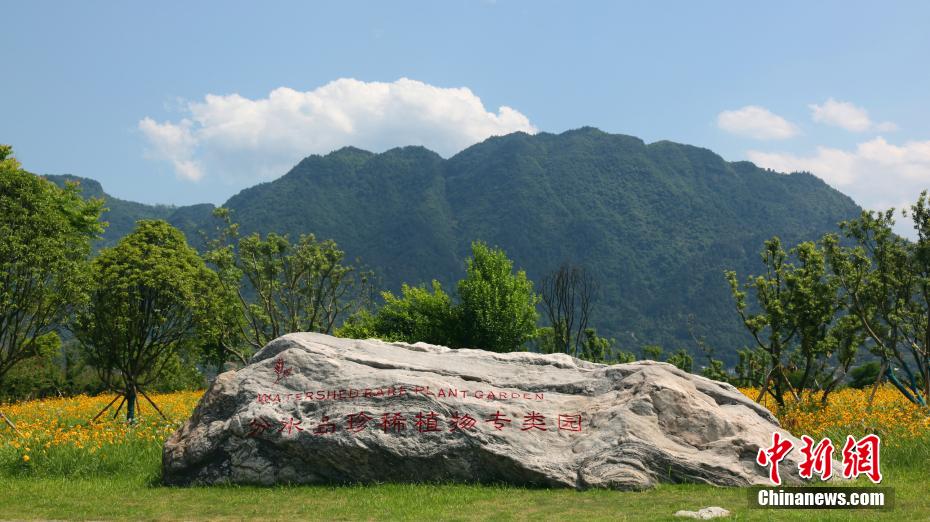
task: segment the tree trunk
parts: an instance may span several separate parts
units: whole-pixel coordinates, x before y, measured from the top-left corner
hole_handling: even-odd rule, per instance
[[[135,422],[135,418],[137,398],[135,386],[130,386],[126,392],[127,414],[127,422],[131,424]]]

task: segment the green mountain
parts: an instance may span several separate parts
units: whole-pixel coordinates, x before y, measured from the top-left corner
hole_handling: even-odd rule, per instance
[[[109,224],[101,240],[94,247],[99,248],[113,245],[121,238],[132,231],[137,220],[148,219],[161,219],[186,232],[189,243],[200,244],[198,231],[209,225],[214,207],[211,203],[186,206],[150,205],[119,199],[106,194],[98,181],[71,175],[43,175],[43,177],[63,187],[68,182],[77,182],[84,198],[104,198],[106,210],[101,218]]]
[[[678,347],[695,348],[687,326],[692,315],[695,333],[704,337],[720,356],[732,362],[735,350],[750,343],[736,317],[722,271],[732,267],[742,275],[759,271],[758,253],[764,240],[777,234],[788,244],[818,237],[861,211],[853,201],[808,173],[781,174],[759,168],[748,162],[727,162],[707,149],[663,141],[647,145],[637,138],[582,128],[557,135],[517,133],[489,139],[446,160],[422,147],[399,148],[376,154],[352,148],[304,159],[283,177],[242,191],[227,202],[244,232],[314,233],[321,238],[334,238],[350,257],[357,257],[379,274],[386,289],[397,289],[402,282],[419,283],[435,278],[447,285],[461,277],[470,242],[479,239],[501,247],[536,282],[565,260],[585,266],[596,275],[602,289],[593,323],[601,334],[615,337],[624,350],[637,350],[646,344],[661,344],[668,352]],[[147,212],[163,212],[189,234],[213,226],[200,219],[209,215],[209,206],[187,207],[145,207]],[[111,222],[129,223],[143,212],[127,202],[110,199]],[[111,227],[106,236],[109,241],[126,230]]]

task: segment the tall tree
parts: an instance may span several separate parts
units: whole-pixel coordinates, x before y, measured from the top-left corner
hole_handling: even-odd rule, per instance
[[[836,317],[842,309],[842,304],[838,296],[839,281],[827,269],[824,250],[811,241],[800,244],[792,250],[796,262],[786,274],[785,282],[788,293],[787,303],[789,316],[797,333],[797,348],[793,354],[798,362],[796,370],[800,372],[794,384],[799,394],[820,384],[818,380],[837,347],[834,343],[839,332],[846,333],[845,327],[837,330]]]
[[[472,257],[466,261],[466,278],[458,282],[458,291],[460,299],[461,326],[463,335],[461,344],[499,352],[517,351],[535,334],[538,315],[536,308],[538,297],[533,290],[533,285],[523,270],[513,271],[513,264],[502,249],[492,248],[480,241],[472,243]]]
[[[837,292],[840,283],[826,270],[824,250],[811,242],[801,243],[789,253],[784,250],[779,239],[775,237],[766,242],[761,255],[766,275],[752,277],[741,286],[734,271],[725,272],[734,298],[738,315],[758,346],[766,355],[766,371],[760,383],[760,398],[768,392],[779,404],[784,404],[784,396],[788,391],[798,400],[806,389],[821,388],[823,384],[817,379],[833,352],[836,326],[835,319],[841,308]],[[751,309],[748,305],[747,294],[750,290],[754,294],[756,304]],[[795,370],[800,371],[793,385],[789,374]]]
[[[103,383],[122,397],[127,409],[127,420],[134,421],[138,392],[151,402],[143,389],[160,377],[165,368],[175,361],[179,354],[197,347],[200,326],[214,318],[215,289],[220,285],[217,276],[187,243],[182,233],[163,221],[139,221],[135,230],[114,247],[102,250],[92,264],[93,280],[89,302],[77,314],[72,328],[90,362],[97,370]]]
[[[226,314],[230,321],[224,337],[218,338],[217,343],[240,361],[245,362],[244,352],[238,347],[243,343],[252,349],[259,349],[272,340],[287,333],[305,331],[331,333],[341,320],[364,307],[371,298],[369,284],[371,274],[345,262],[345,255],[332,240],[318,241],[312,234],[300,236],[295,244],[286,236],[270,233],[263,237],[257,233],[241,237],[226,208],[219,208],[214,214],[223,221],[224,226],[205,257],[217,270],[222,288],[238,305],[233,313]]]
[[[857,317],[872,343],[871,350],[882,362],[876,385],[886,378],[911,402],[925,407],[930,396],[930,355],[928,351],[930,342],[930,219],[925,191],[911,210],[917,237],[917,242],[910,242],[893,233],[895,209],[882,212],[864,211],[858,219],[842,222],[841,229],[853,246],[844,246],[836,235],[827,236],[830,266],[841,282],[850,311]]]
[[[784,404],[783,397],[786,387],[790,386],[783,364],[783,356],[796,333],[788,314],[788,304],[789,296],[786,287],[787,255],[778,236],[765,242],[761,256],[766,272],[764,276],[757,276],[742,285],[746,291],[740,289],[740,284],[734,271],[728,271],[724,274],[729,283],[739,317],[757,344],[768,356],[767,372],[761,385],[760,397],[766,393],[770,393],[780,405]],[[748,309],[747,290],[754,290],[759,312],[751,313]],[[772,384],[771,390],[768,385],[771,380]]]
[[[563,353],[578,356],[585,341],[585,333],[589,326],[591,309],[597,295],[598,286],[593,276],[582,267],[563,263],[558,269],[542,279],[540,296],[544,311],[552,328],[552,333],[555,349]]]
[[[43,348],[58,344],[51,337],[73,306],[86,298],[87,274],[87,257],[90,251],[90,242],[104,229],[99,220],[102,209],[101,200],[83,201],[76,186],[70,185],[63,190],[43,179],[25,171],[13,156],[11,147],[0,144],[0,387],[4,377],[13,366],[25,359],[40,353]]]

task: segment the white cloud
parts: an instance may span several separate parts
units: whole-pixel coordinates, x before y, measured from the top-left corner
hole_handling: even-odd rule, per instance
[[[761,140],[774,139],[784,139],[792,137],[798,134],[798,128],[786,120],[763,107],[751,105],[735,110],[722,111],[717,117],[717,125],[721,129],[734,134],[746,136]]]
[[[879,132],[893,132],[898,130],[898,125],[890,121],[886,121],[873,125],[873,130]]]
[[[804,157],[787,154],[750,151],[746,154],[751,161],[761,167],[767,168],[786,173],[798,171],[807,171],[817,175],[833,186],[841,190],[853,183],[856,179],[854,173],[856,162],[856,158],[854,154],[842,150],[823,147],[818,147],[816,155]]]
[[[160,124],[147,117],[139,122],[139,128],[147,137],[152,147],[145,155],[152,159],[164,159],[171,162],[177,173],[182,177],[197,181],[203,176],[203,172],[199,165],[192,158],[195,146],[195,140],[190,131],[191,124],[190,120],[183,120],[177,125],[168,123]]]
[[[150,144],[147,157],[170,161],[179,177],[196,180],[206,176],[220,176],[239,181],[252,181],[280,176],[306,155],[327,152],[349,145],[378,152],[397,146],[422,145],[446,157],[489,137],[519,131],[533,133],[537,131],[525,115],[507,106],[500,107],[496,113],[487,111],[480,98],[467,88],[443,88],[405,78],[392,82],[365,82],[352,79],[339,79],[311,91],[299,91],[285,87],[275,89],[265,98],[251,99],[238,95],[206,95],[203,101],[188,102],[183,106],[184,116],[180,121],[159,123],[147,117],[140,121],[138,127]]]
[[[912,141],[899,145],[889,143],[882,136],[859,144],[852,150],[844,150],[819,146],[815,154],[806,156],[755,151],[748,151],[747,157],[759,166],[783,172],[806,171],[813,173],[852,198],[863,207],[875,210],[881,210],[893,207],[900,209],[907,207],[915,201],[922,190],[930,189],[930,141]],[[912,235],[909,225],[902,223],[898,232]]]
[[[837,101],[831,97],[821,105],[813,104],[808,105],[812,112],[812,119],[816,122],[839,127],[852,132],[862,132],[870,130],[881,132],[889,132],[897,130],[897,126],[891,122],[873,123],[865,109],[849,102]]]

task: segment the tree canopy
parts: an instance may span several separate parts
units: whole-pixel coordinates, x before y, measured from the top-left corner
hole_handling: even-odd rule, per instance
[[[0,381],[13,366],[27,358],[57,347],[56,330],[74,307],[85,301],[88,282],[87,263],[91,241],[104,229],[99,220],[103,203],[99,200],[83,200],[75,186],[67,185],[63,189],[46,180],[25,171],[12,155],[12,147],[0,145]]]
[[[522,270],[514,272],[512,263],[501,249],[492,248],[481,242],[474,242],[472,246],[472,257],[466,261],[466,277],[458,282],[458,302],[454,302],[437,281],[433,281],[431,291],[425,287],[403,285],[400,298],[388,291],[381,293],[385,303],[374,315],[366,311],[350,318],[337,334],[348,337],[374,337],[411,342],[421,341],[455,347],[472,347],[501,352],[518,350],[536,334],[538,296],[533,292],[533,284]]]
[[[88,302],[76,314],[72,327],[84,350],[88,360],[97,370],[103,383],[123,396],[127,404],[127,418],[133,420],[136,393],[160,377],[163,371],[188,351],[196,349],[201,326],[214,319],[215,313],[215,295],[220,283],[215,273],[208,268],[195,250],[188,246],[182,233],[163,221],[139,221],[134,231],[119,241],[115,247],[103,249],[92,263],[93,282]]]

